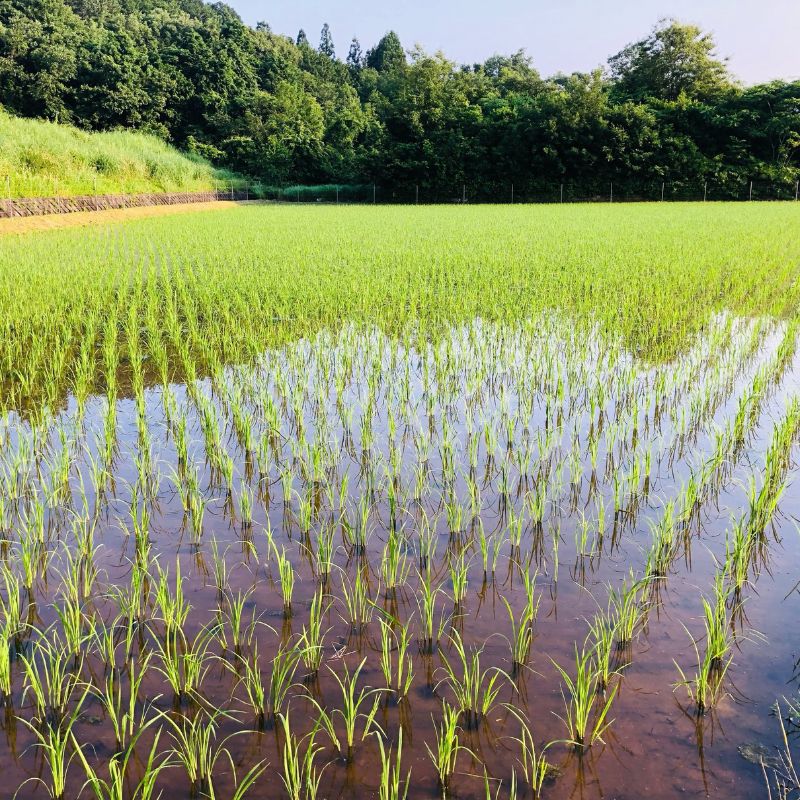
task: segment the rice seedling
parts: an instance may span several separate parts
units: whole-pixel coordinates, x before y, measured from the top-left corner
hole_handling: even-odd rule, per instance
[[[393,761],[392,746],[387,750],[380,735],[377,736],[380,750],[381,766],[381,776],[379,786],[379,800],[403,800],[407,798],[410,786],[411,769],[410,767],[403,781],[401,766],[403,741],[403,732],[401,727],[398,736],[397,750]]]
[[[363,727],[358,741],[364,742],[374,729],[381,730],[375,719],[383,689],[364,687],[357,691],[358,680],[366,661],[365,657],[352,673],[344,664],[344,674],[342,678],[329,666],[330,672],[340,689],[342,702],[341,707],[334,707],[329,715],[317,702],[314,698],[309,698],[317,707],[322,717],[328,720],[325,726],[334,745],[341,750],[341,745],[330,721],[334,717],[339,717],[344,728],[344,740],[348,760],[352,760],[359,721],[363,719]]]
[[[409,650],[409,646],[411,638],[408,626],[400,624],[395,620],[388,620],[382,617],[378,619],[380,624],[381,648],[380,665],[384,678],[386,690],[392,692],[395,699],[399,702],[406,697],[412,684],[414,671],[412,658]],[[396,661],[393,655],[396,651]],[[399,632],[394,629],[396,625]]]
[[[614,721],[607,718],[617,691],[616,685],[601,701],[597,701],[602,683],[602,673],[597,667],[595,649],[584,647],[579,650],[576,643],[575,648],[575,674],[574,678],[562,667],[553,661],[567,691],[562,690],[565,707],[565,716],[561,718],[567,728],[569,739],[579,754],[598,741],[602,742],[602,735]]]
[[[258,728],[262,729],[267,725],[272,726],[285,705],[287,698],[292,687],[297,668],[304,651],[296,647],[279,646],[273,660],[268,684],[263,681],[259,651],[258,640],[253,643],[251,656],[247,657],[237,655],[238,663],[234,669],[247,695],[249,704],[255,714]]]
[[[175,589],[173,594],[169,584],[169,574],[167,570],[163,570],[158,565],[158,581],[155,594],[155,603],[165,627],[165,638],[168,639],[182,629],[185,624],[191,609],[190,604],[185,600],[183,592],[183,579],[181,575],[180,561],[176,560],[176,566]]]
[[[291,562],[286,557],[284,548],[280,553],[275,552],[278,568],[281,595],[283,600],[284,616],[291,616],[292,610],[292,599],[294,588],[294,572]]]
[[[129,796],[134,800],[156,800],[156,782],[161,772],[171,766],[171,761],[160,756],[158,749],[161,733],[161,728],[156,733],[147,758],[142,767],[142,775],[132,789],[128,772],[131,761],[135,756],[135,746],[139,737],[144,732],[142,728],[131,741],[120,758],[111,758],[108,763],[109,779],[101,778],[90,764],[81,746],[75,746],[75,752],[86,773],[84,788],[88,787],[96,800],[122,800]]]
[[[310,677],[316,676],[322,663],[324,651],[324,642],[326,634],[322,627],[322,620],[328,610],[329,606],[325,606],[322,592],[318,590],[313,596],[310,608],[308,627],[304,624],[298,645],[302,653],[302,659]]]
[[[209,647],[214,630],[201,630],[190,642],[181,628],[170,631],[162,640],[157,640],[156,647],[160,663],[154,667],[166,680],[173,692],[175,702],[179,704],[197,700],[204,678],[210,667]]]
[[[222,589],[222,601],[216,610],[217,622],[216,633],[223,650],[231,650],[236,653],[240,652],[248,629],[252,629],[256,622],[254,609],[249,625],[245,626],[245,607],[249,604],[252,593],[252,589],[245,592],[239,591],[235,594],[230,589]]]
[[[69,648],[63,643],[58,633],[54,631],[51,639],[42,638],[37,641],[29,654],[19,654],[24,677],[23,700],[30,696],[34,709],[34,721],[40,726],[59,727],[67,715],[72,698],[80,686],[79,669],[75,669],[83,658],[80,654],[78,664]]]
[[[552,743],[546,745],[538,750],[528,720],[514,707],[509,705],[505,708],[519,721],[521,728],[520,737],[514,737],[514,741],[519,745],[520,754],[518,760],[521,774],[529,788],[535,800],[541,798],[546,782],[556,771],[553,765],[546,760],[546,753]]]
[[[64,716],[56,724],[36,725],[23,718],[23,722],[30,730],[35,738],[33,746],[40,750],[49,773],[49,782],[38,776],[30,778],[21,784],[14,794],[15,798],[28,781],[35,781],[43,786],[51,800],[65,800],[67,774],[75,755],[73,748],[74,740],[73,729],[88,691],[87,687],[72,713],[68,717]]]
[[[623,650],[630,646],[645,613],[640,598],[641,590],[645,584],[644,580],[637,580],[634,575],[633,570],[629,570],[628,578],[618,587],[609,586],[608,603],[608,613],[615,621],[616,642],[618,649]]]
[[[217,742],[217,731],[220,719],[224,716],[222,712],[216,710],[207,714],[202,712],[193,717],[182,716],[177,719],[162,712],[160,716],[167,724],[167,731],[173,742],[172,755],[176,763],[183,766],[189,781],[191,794],[196,797],[202,794],[214,798],[213,775],[217,763],[222,759],[226,760],[235,774],[235,767],[231,754],[226,746],[226,739]]]
[[[483,668],[479,659],[484,648],[473,648],[468,652],[458,631],[453,631],[450,636],[450,642],[455,651],[457,662],[450,662],[443,650],[441,654],[445,676],[440,683],[446,683],[455,698],[455,706],[463,717],[467,728],[474,730],[494,706],[501,687],[501,681],[506,677],[498,667]]]
[[[288,796],[292,800],[313,800],[317,797],[322,776],[325,768],[318,770],[315,763],[318,754],[324,748],[315,741],[317,728],[313,729],[310,733],[303,737],[299,737],[291,732],[289,713],[280,714],[283,737],[282,757],[283,773],[281,777]],[[301,749],[304,745],[305,749],[301,756]]]
[[[437,725],[435,719],[433,724],[436,740],[434,749],[426,742],[425,747],[437,773],[439,787],[445,797],[448,793],[452,777],[456,769],[459,753],[463,751],[470,752],[459,740],[459,723],[460,712],[443,700],[442,707],[442,719],[441,724]]]
[[[148,705],[157,701],[158,697],[152,698],[147,704],[143,704],[138,721],[136,713],[143,681],[148,671],[152,657],[152,653],[147,653],[138,660],[132,658],[127,665],[128,694],[124,697],[121,679],[112,670],[106,673],[104,686],[97,695],[113,728],[118,752],[124,752],[155,719],[155,716],[147,720]]]
[[[352,629],[357,632],[366,627],[371,621],[373,616],[375,605],[368,595],[368,587],[362,569],[357,569],[355,579],[351,582],[343,573],[341,585],[341,595],[346,614],[345,619],[350,624]]]

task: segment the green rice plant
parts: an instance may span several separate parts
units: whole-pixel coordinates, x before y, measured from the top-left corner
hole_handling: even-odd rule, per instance
[[[617,588],[609,584],[608,614],[613,616],[615,623],[616,642],[618,649],[622,650],[629,647],[642,620],[645,612],[641,604],[640,594],[646,579],[636,579],[631,568],[627,579]]]
[[[733,636],[727,606],[730,594],[729,590],[725,585],[725,573],[720,570],[715,574],[713,603],[709,602],[706,598],[702,598],[706,636],[706,645],[707,655],[712,670],[721,668],[724,662],[729,655],[733,644]]]
[[[335,547],[334,546],[334,535],[335,533],[333,524],[328,525],[322,524],[318,532],[317,539],[317,546],[315,554],[315,571],[317,576],[323,584],[327,583],[334,564]]]
[[[27,779],[18,788],[14,794],[15,799],[25,784],[31,781],[41,783],[51,800],[65,800],[67,774],[75,755],[73,728],[80,714],[84,700],[90,688],[86,687],[82,696],[69,716],[64,716],[55,724],[35,724],[23,718],[18,718],[28,727],[35,739],[33,746],[40,750],[49,773],[49,782],[38,776]]]
[[[165,679],[172,690],[175,701],[179,704],[196,700],[204,678],[210,667],[209,645],[213,635],[213,629],[201,630],[190,642],[181,628],[168,632],[164,638],[156,640],[156,650],[161,664],[154,667]]]
[[[182,629],[185,624],[192,606],[185,600],[183,592],[183,579],[181,575],[180,560],[176,560],[175,577],[175,589],[173,594],[169,584],[169,570],[163,570],[157,565],[158,577],[155,594],[155,603],[165,628],[165,639],[168,639]]]
[[[444,700],[442,706],[442,724],[437,725],[435,719],[433,725],[436,739],[434,750],[426,741],[425,746],[437,774],[439,787],[445,798],[448,794],[451,780],[456,768],[459,753],[463,751],[470,752],[459,740],[459,710],[451,706]]]
[[[390,530],[389,535],[381,559],[381,577],[387,592],[393,592],[398,588],[403,586],[406,582],[411,569],[411,564],[403,552],[403,541],[400,535],[394,530]]]
[[[142,764],[142,775],[131,790],[129,771],[129,765],[135,756],[135,747],[145,728],[141,728],[133,737],[120,757],[109,759],[108,764],[109,780],[101,778],[89,763],[81,747],[76,743],[75,752],[83,766],[86,776],[84,788],[89,787],[96,800],[125,800],[129,797],[133,800],[157,800],[156,783],[161,772],[172,766],[171,762],[160,755],[158,749],[162,728],[157,730],[146,761]]]
[[[451,662],[442,650],[441,655],[445,676],[437,685],[446,684],[453,694],[456,707],[464,718],[467,728],[475,729],[494,706],[501,687],[501,681],[507,677],[498,667],[482,668],[480,658],[483,648],[472,647],[468,654],[460,634],[455,630],[450,633],[450,641],[456,653],[457,662]]]
[[[601,694],[605,692],[612,678],[617,672],[613,665],[617,639],[617,629],[618,623],[611,610],[606,611],[598,610],[589,622],[589,632],[588,641],[594,654],[594,661],[597,677],[597,689]]]
[[[501,595],[501,599],[507,611],[511,628],[511,635],[508,640],[511,651],[512,667],[512,676],[516,676],[528,663],[534,635],[533,627],[538,614],[539,598],[534,599],[532,595],[517,618],[509,601]]]
[[[555,774],[555,768],[546,758],[546,753],[553,743],[549,743],[540,749],[537,748],[529,722],[521,712],[511,705],[506,705],[507,710],[517,719],[521,727],[520,736],[512,739],[519,745],[520,751],[518,761],[522,775],[530,790],[535,800],[542,798],[545,782]]]
[[[648,576],[654,578],[666,578],[677,551],[677,541],[675,533],[675,521],[674,500],[669,500],[666,505],[660,520],[656,523],[650,522],[653,539],[652,547],[648,555],[647,572]]]
[[[543,480],[538,480],[533,491],[526,494],[525,498],[531,521],[534,526],[541,526],[543,522],[546,511],[547,503],[547,483]]]
[[[235,594],[229,588],[222,588],[222,601],[216,609],[217,622],[216,631],[218,639],[223,650],[231,650],[236,653],[240,652],[247,632],[256,623],[254,610],[249,625],[245,626],[245,607],[249,602],[253,589],[244,592],[240,590]]]
[[[317,727],[308,734],[301,738],[292,733],[288,710],[286,714],[280,714],[283,735],[282,746],[282,759],[283,773],[281,777],[288,796],[292,800],[315,800],[318,794],[322,776],[325,768],[318,770],[315,763],[318,755],[324,748],[316,742]],[[301,755],[301,749],[305,743],[305,749]]]
[[[117,751],[123,753],[156,718],[146,719],[148,708],[159,699],[160,695],[150,699],[143,706],[138,721],[136,712],[143,681],[149,669],[152,653],[146,653],[137,660],[132,658],[127,665],[128,692],[126,697],[123,692],[121,679],[112,670],[106,673],[103,689],[95,692],[105,711],[107,719],[111,722],[115,736]]]
[[[227,761],[235,775],[235,764],[226,743],[230,736],[217,742],[217,732],[220,719],[226,715],[218,709],[210,712],[201,712],[193,717],[182,716],[175,718],[161,711],[160,717],[167,725],[167,731],[173,742],[171,754],[176,764],[183,766],[189,781],[192,796],[203,795],[214,798],[213,774],[217,764],[221,759]]]
[[[750,535],[744,519],[732,520],[732,530],[729,530],[726,540],[726,568],[731,585],[736,594],[741,593],[748,581],[754,550],[754,544],[753,539]]]
[[[406,800],[410,785],[411,769],[410,767],[403,781],[401,766],[403,739],[403,732],[401,727],[398,736],[397,752],[393,762],[392,755],[392,746],[387,750],[384,745],[382,735],[377,736],[380,750],[381,764],[381,776],[379,786],[379,800]]]
[[[318,589],[312,598],[309,614],[309,622],[307,627],[304,624],[298,645],[301,651],[304,664],[310,676],[316,676],[323,660],[324,650],[324,642],[326,634],[322,627],[322,619],[329,609],[329,605],[325,607],[323,593]]]
[[[357,691],[358,680],[366,661],[365,657],[352,673],[344,665],[344,676],[340,678],[334,670],[328,667],[340,690],[342,702],[340,707],[335,707],[328,715],[314,698],[309,698],[317,707],[321,714],[331,720],[335,715],[340,718],[344,728],[344,742],[347,748],[346,755],[348,760],[352,760],[359,720],[363,720],[363,728],[358,741],[364,742],[374,729],[380,730],[380,726],[375,719],[378,710],[380,696],[384,690],[376,688],[363,687]],[[326,728],[334,745],[341,751],[341,745],[331,724],[326,724]]]
[[[279,645],[273,660],[268,684],[263,681],[258,643],[255,639],[250,657],[237,654],[237,664],[233,667],[247,695],[249,704],[256,716],[258,728],[262,729],[268,725],[272,726],[283,708],[292,686],[298,665],[303,653],[300,648]]]
[[[574,678],[563,668],[551,659],[562,679],[567,691],[562,687],[562,695],[565,705],[565,717],[560,717],[567,727],[569,737],[577,752],[581,753],[598,741],[602,742],[602,735],[614,721],[607,718],[617,691],[616,685],[604,699],[597,701],[602,677],[597,667],[595,649],[584,647],[579,651],[576,643],[575,648],[575,674]]]
[[[437,544],[435,526],[435,520],[431,520],[425,510],[421,509],[417,528],[419,557],[419,571],[429,571],[436,560],[436,548]]]
[[[440,614],[438,624],[436,620],[436,603],[438,595],[442,593],[441,586],[434,586],[432,577],[429,572],[419,574],[418,590],[416,594],[416,600],[419,613],[420,626],[419,645],[421,652],[431,654],[437,646],[445,627],[446,623],[444,612]]]
[[[395,700],[400,701],[407,697],[413,681],[413,660],[408,650],[411,638],[408,626],[400,624],[394,619],[390,620],[380,617],[381,650],[380,665],[384,678],[386,690],[393,693]],[[399,629],[399,633],[395,631],[395,624]],[[396,662],[392,655],[396,651]]]
[[[204,528],[204,521],[206,509],[208,505],[208,501],[193,484],[189,484],[189,489],[187,497],[189,515],[191,524],[192,544],[197,546],[201,545]]]
[[[294,587],[294,573],[291,562],[286,557],[283,547],[279,554],[276,548],[275,553],[277,560],[281,594],[283,599],[284,616],[291,616],[292,610],[292,599]]]
[[[80,654],[77,663],[70,649],[61,639],[58,633],[55,629],[49,638],[40,638],[34,643],[30,653],[19,653],[24,679],[23,700],[30,696],[34,710],[34,720],[38,726],[58,727],[66,717],[73,696],[80,685],[80,667],[84,656]]]
[[[730,655],[720,663],[714,660],[709,649],[705,651],[702,658],[696,641],[692,638],[692,643],[697,661],[697,666],[693,675],[687,675],[681,667],[675,662],[681,678],[673,687],[678,688],[684,688],[698,716],[702,716],[711,710],[719,701],[724,693],[722,689],[726,674],[732,660]]]
[[[451,556],[449,560],[449,569],[454,603],[459,606],[466,598],[467,594],[469,569],[471,560],[467,555],[466,550],[461,550],[455,557]]]
[[[372,620],[375,605],[369,597],[366,580],[361,569],[357,569],[355,578],[351,583],[344,573],[341,584],[342,599],[345,609],[344,621],[349,623],[354,631],[359,631],[366,627]]]

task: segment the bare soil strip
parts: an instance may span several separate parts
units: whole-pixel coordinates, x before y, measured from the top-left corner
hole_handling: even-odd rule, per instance
[[[213,202],[180,204],[165,206],[150,206],[122,209],[72,213],[61,215],[52,215],[5,219],[0,219],[0,235],[19,234],[49,230],[97,225],[189,212],[217,210],[234,207],[235,203],[227,201],[211,201]]]

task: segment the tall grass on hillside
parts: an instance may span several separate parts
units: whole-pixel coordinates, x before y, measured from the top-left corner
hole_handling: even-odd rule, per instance
[[[89,133],[70,126],[39,120],[16,118],[0,110],[0,194],[5,198],[56,196],[72,196],[90,194],[129,194],[159,192],[202,191],[225,185],[244,183],[243,179],[225,170],[220,170],[196,155],[183,153],[154,136],[131,131]]]

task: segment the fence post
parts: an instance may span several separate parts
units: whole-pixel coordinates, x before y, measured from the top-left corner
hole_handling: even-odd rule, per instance
[[[514,185],[512,181],[511,186],[511,204],[514,204]]]
[[[664,199],[664,193],[665,185],[663,181],[662,180],[661,187],[661,200],[663,203]]]
[[[339,202],[339,187],[337,183],[336,188],[336,203],[338,206]]]
[[[462,204],[466,204],[466,188],[465,184],[466,183],[462,184]]]
[[[753,184],[752,179],[749,183],[749,201],[752,201],[752,190]]]
[[[415,205],[419,205],[419,186],[415,184]]]
[[[377,184],[373,183],[373,205],[377,204],[376,203],[376,185]]]
[[[564,186],[562,182],[560,185],[560,203],[562,203],[563,205],[563,200]]]
[[[706,202],[707,196],[707,182],[708,181],[704,182],[704,189],[703,202]]]
[[[611,182],[610,185],[610,202],[613,202],[613,182]]]

